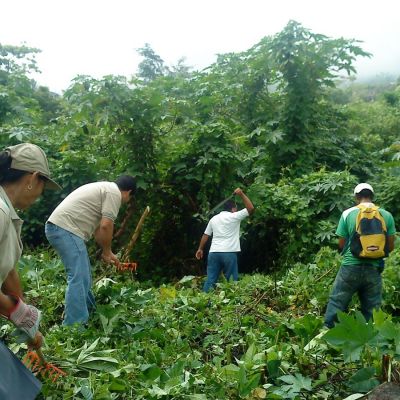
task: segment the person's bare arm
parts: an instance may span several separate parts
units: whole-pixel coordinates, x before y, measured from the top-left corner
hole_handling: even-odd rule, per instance
[[[242,200],[249,214],[249,215],[253,214],[255,210],[254,206],[251,201],[240,188],[236,188],[238,189],[235,189],[234,193],[240,197],[241,197]]]
[[[102,249],[102,258],[105,262],[118,264],[119,262],[118,258],[114,255],[111,249],[112,238],[113,238],[114,223],[110,218],[103,217],[100,222],[99,226],[96,230],[94,235],[96,241]]]
[[[394,246],[395,242],[395,235],[391,235],[389,236],[388,237],[388,242],[389,248],[389,252],[392,252],[394,250],[395,244]]]
[[[24,299],[23,294],[22,288],[18,272],[17,272],[16,268],[15,268],[10,271],[2,285],[1,290],[5,295],[11,295],[19,298]]]
[[[196,252],[195,257],[199,260],[203,258],[203,251],[205,246],[207,242],[209,237],[207,234],[203,234],[201,239],[200,242],[198,249]]]
[[[15,301],[7,295],[3,294],[5,293],[0,292],[0,314],[8,318],[12,309],[15,307]]]
[[[339,237],[338,242],[338,246],[339,252],[342,252],[345,245],[345,243],[346,239],[342,237]]]

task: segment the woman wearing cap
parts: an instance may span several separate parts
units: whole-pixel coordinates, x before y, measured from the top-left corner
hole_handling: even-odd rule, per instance
[[[42,344],[42,336],[39,330],[41,312],[33,306],[26,304],[23,299],[23,294],[16,266],[22,252],[22,244],[20,236],[23,221],[18,216],[15,209],[25,210],[31,206],[42,193],[45,187],[56,189],[60,187],[51,178],[46,156],[41,147],[28,143],[23,143],[9,147],[0,153],[0,294],[0,314],[12,322],[17,329],[19,334],[25,337],[31,348],[38,349]],[[40,389],[40,383],[0,341],[0,399],[4,400],[13,399],[34,399]]]

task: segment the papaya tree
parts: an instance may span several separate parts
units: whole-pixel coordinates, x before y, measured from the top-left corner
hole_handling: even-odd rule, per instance
[[[266,39],[264,45],[264,51],[269,51],[274,61],[275,67],[280,77],[277,86],[282,95],[282,105],[279,117],[281,129],[283,133],[282,140],[269,146],[270,154],[270,160],[273,170],[277,173],[282,168],[292,166],[292,171],[299,174],[312,170],[321,155],[321,144],[328,143],[341,133],[335,128],[335,117],[326,98],[327,88],[334,87],[338,74],[343,72],[347,74],[355,73],[354,60],[360,56],[370,56],[368,52],[363,51],[356,40],[338,39],[332,39],[320,34],[313,33],[294,21],[290,21],[285,28],[271,39]]]

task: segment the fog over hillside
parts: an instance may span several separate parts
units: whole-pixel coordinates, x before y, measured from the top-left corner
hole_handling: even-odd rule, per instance
[[[185,2],[181,0],[148,0],[144,2],[123,0],[60,0],[56,2],[49,0],[32,1],[26,0],[15,0],[2,3],[2,20],[0,26],[0,44],[20,45],[25,42],[28,46],[39,48],[42,52],[37,59],[42,73],[37,76],[37,82],[59,92],[67,88],[74,77],[79,74],[100,78],[108,74],[130,76],[135,73],[141,59],[136,50],[148,43],[167,65],[174,65],[184,56],[188,65],[200,70],[215,62],[217,54],[246,51],[266,36],[274,35],[281,31],[290,20],[295,20],[311,31],[331,37],[359,40],[362,48],[373,55],[370,59],[355,60],[359,79],[364,79],[381,73],[400,75],[400,46],[398,46],[400,5],[399,0],[362,1],[336,0],[332,2],[317,0],[281,0],[277,3],[263,0],[192,0]]]

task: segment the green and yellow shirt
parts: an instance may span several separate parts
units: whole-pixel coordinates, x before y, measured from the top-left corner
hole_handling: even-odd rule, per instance
[[[340,219],[336,232],[339,237],[345,238],[345,245],[342,252],[343,257],[342,264],[343,266],[350,265],[365,265],[378,266],[382,265],[382,259],[368,259],[355,257],[351,252],[350,247],[350,240],[356,229],[356,220],[358,213],[361,210],[357,207],[351,207],[343,212]],[[386,222],[388,236],[395,235],[396,231],[393,217],[390,212],[387,211],[379,207],[379,211]],[[373,206],[373,203],[360,203],[367,206]]]

